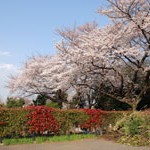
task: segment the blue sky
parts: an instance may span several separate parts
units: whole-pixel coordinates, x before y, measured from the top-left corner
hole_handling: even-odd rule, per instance
[[[101,27],[108,23],[108,21],[105,17],[100,15],[95,12],[100,7],[105,5],[105,1],[99,0],[0,0],[0,79],[1,77],[0,84],[0,99],[5,100],[8,95],[8,89],[5,88],[9,74],[11,73],[13,74],[17,73],[17,69],[26,61],[28,57],[39,54],[44,54],[42,55],[48,54],[52,55],[56,53],[56,51],[54,47],[56,42],[60,40],[56,33],[56,29],[60,28],[69,27],[81,25],[87,22],[97,21]]]

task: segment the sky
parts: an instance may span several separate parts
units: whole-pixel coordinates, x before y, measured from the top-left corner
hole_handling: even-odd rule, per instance
[[[98,22],[100,26],[105,26],[108,22],[107,17],[101,16],[96,12],[98,8],[105,6],[105,0],[0,0],[0,98],[2,101],[6,101],[6,97],[9,96],[9,92],[6,87],[10,74],[14,75],[18,73],[18,70],[29,57],[40,54],[45,55],[52,55],[56,54],[55,43],[59,41],[60,39],[56,32],[56,29],[62,29],[66,27],[70,27],[82,25],[88,22],[94,21]]]

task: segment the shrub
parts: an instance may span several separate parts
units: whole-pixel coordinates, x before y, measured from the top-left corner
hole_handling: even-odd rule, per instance
[[[102,128],[103,121],[105,116],[105,112],[101,110],[91,109],[83,109],[84,113],[85,111],[86,113],[88,116],[88,117],[87,121],[82,124],[82,128],[85,128],[91,131],[94,130],[95,132],[95,130],[100,128],[101,126]]]
[[[31,107],[23,108],[18,108],[8,109],[4,108],[0,109],[0,135],[6,137],[6,136],[10,137],[27,136],[27,135],[32,136],[32,134],[43,134],[47,132],[51,133],[52,134],[69,134],[70,132],[74,133],[75,129],[76,125],[78,128],[79,126],[90,131],[94,131],[100,128],[107,128],[111,123],[113,127],[114,126],[116,121],[123,117],[123,114],[129,114],[132,112],[118,112],[114,111],[108,112],[100,110],[90,109],[74,109],[66,110],[50,108],[45,106],[29,106]]]
[[[53,109],[50,108],[45,106],[32,106],[27,109],[32,110],[31,113],[30,113],[26,116],[27,120],[26,124],[29,128],[30,133],[43,134],[44,134],[45,130],[47,132],[49,132],[57,134],[59,130],[59,126],[58,122],[55,118],[52,113],[53,113]]]
[[[80,110],[63,110],[57,109],[53,112],[54,114],[54,115],[58,121],[59,123],[59,128],[60,126],[59,130],[60,134],[70,134],[68,133],[73,132],[72,129],[74,126],[83,124],[88,118],[87,114],[84,112]]]
[[[116,124],[116,122],[117,122],[121,119],[126,115],[132,114],[131,113],[131,111],[105,111],[105,116],[103,118],[102,129],[107,133],[111,131],[112,129],[113,131],[113,129]],[[110,125],[112,127],[110,130]]]
[[[135,145],[140,146],[148,144],[150,144],[150,117],[148,115],[140,113],[141,112],[135,112],[129,115],[124,116],[122,119],[117,122],[115,128],[119,134],[121,138],[120,138],[119,142],[131,145]]]
[[[12,137],[23,135],[26,130],[27,127],[25,126],[26,118],[25,116],[29,113],[27,110],[18,108],[12,108],[10,109],[1,109],[0,112],[0,119],[3,123],[4,122],[3,126],[0,126],[0,135],[3,136],[14,136]]]
[[[133,136],[127,135],[129,136],[121,136],[121,137],[118,141],[119,143],[135,146],[146,146],[150,145],[150,142],[148,138],[142,135],[137,135],[139,134]]]

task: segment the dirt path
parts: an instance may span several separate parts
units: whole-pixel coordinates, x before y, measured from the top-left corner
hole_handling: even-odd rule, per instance
[[[124,145],[123,145],[109,141],[102,139],[86,139],[82,140],[69,142],[61,142],[53,143],[35,144],[18,145],[6,146],[0,146],[0,150],[150,150],[150,147],[132,147]]]

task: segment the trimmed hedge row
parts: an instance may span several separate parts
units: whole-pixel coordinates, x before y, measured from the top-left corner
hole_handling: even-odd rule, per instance
[[[0,135],[1,137],[6,136],[10,136],[15,135],[15,136],[23,134],[22,132],[25,130],[26,126],[27,118],[26,119],[27,114],[31,113],[28,110],[24,109],[0,109],[0,123],[1,121],[0,128]]]
[[[47,135],[51,134],[55,135],[60,134],[65,134],[74,133],[75,131],[75,127],[84,129],[84,131],[91,132],[93,132],[100,129],[101,128],[102,130],[107,132],[111,123],[111,125],[112,129],[116,124],[117,121],[121,120],[124,116],[128,116],[133,113],[132,112],[126,111],[106,111],[91,109],[78,109],[66,110],[50,108],[45,106],[29,106],[31,107],[21,108],[15,108],[11,109],[5,108],[0,108],[0,137],[16,137],[23,136],[23,137],[35,135],[41,135],[45,134]],[[143,116],[149,116],[150,112],[142,112]]]
[[[44,106],[31,106],[29,107],[17,109],[15,108],[11,109],[1,108],[0,111],[0,136],[3,137],[8,137],[29,136],[33,135],[51,134],[55,134],[53,135],[60,134],[69,134],[70,132],[74,132],[75,127],[80,127],[86,129],[84,130],[92,131],[97,129],[101,127],[106,112],[99,110],[84,109],[78,110],[65,110],[55,109]]]

